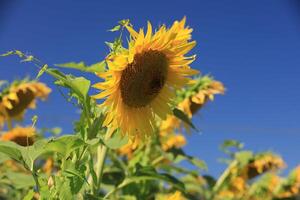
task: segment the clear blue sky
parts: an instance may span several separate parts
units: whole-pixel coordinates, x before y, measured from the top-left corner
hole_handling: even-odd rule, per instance
[[[179,0],[167,1],[156,0],[146,1],[124,1],[118,0],[102,1],[98,0],[90,1],[63,0],[37,1],[30,0],[22,1],[0,0],[0,53],[12,49],[18,49],[32,53],[48,64],[61,63],[71,61],[85,61],[90,64],[100,61],[108,51],[103,41],[112,41],[116,35],[106,32],[119,20],[129,18],[136,27],[144,27],[148,19],[155,25],[165,23],[170,25],[174,20],[187,16],[187,23],[194,29],[193,38],[199,43],[192,53],[198,54],[198,60],[192,65],[204,73],[208,73],[224,83],[227,89],[226,96],[218,96],[214,102],[209,104],[195,117],[194,121],[198,128],[202,130],[201,134],[195,133],[189,136],[189,142],[186,151],[203,159],[208,163],[211,173],[218,175],[225,167],[216,160],[224,155],[217,149],[224,139],[237,139],[243,141],[247,148],[257,151],[266,150],[273,150],[282,155],[290,167],[295,167],[300,161],[299,151],[300,147],[300,67],[300,4],[295,1],[284,0],[228,1]],[[39,103],[37,111],[28,112],[28,116],[38,113],[39,117],[38,127],[61,126],[65,133],[72,133],[72,121],[78,119],[78,113],[71,104],[66,103],[53,84],[51,77],[45,76],[41,78],[53,88],[53,92],[46,103]],[[36,74],[36,69],[28,64],[22,64],[15,58],[1,58],[0,63],[1,68],[0,79],[11,79]],[[95,76],[89,76],[93,82],[99,81]]]

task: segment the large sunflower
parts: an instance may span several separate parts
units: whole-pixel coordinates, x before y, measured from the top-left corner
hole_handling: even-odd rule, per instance
[[[95,84],[95,88],[103,90],[100,94],[93,96],[97,99],[101,99],[107,97],[102,106],[108,108],[104,125],[110,128],[111,133],[119,127],[123,135],[129,135],[131,139],[139,138],[143,138],[150,135],[153,131],[155,124],[155,117],[158,116],[162,119],[165,119],[167,115],[172,113],[170,103],[175,95],[175,90],[185,86],[190,80],[189,76],[199,73],[188,66],[194,61],[195,56],[184,56],[195,46],[196,42],[191,40],[191,35],[192,29],[185,26],[185,17],[180,22],[176,21],[169,29],[164,25],[159,28],[156,32],[152,33],[152,26],[148,21],[148,29],[146,33],[141,28],[138,32],[128,25],[126,27],[130,34],[130,40],[127,48],[110,54],[107,58],[108,70],[103,73],[99,73],[98,76],[106,80],[100,83]]]
[[[48,95],[52,90],[44,84],[39,82],[23,80],[21,81],[17,81],[13,83],[2,91],[1,90],[0,97],[0,123],[7,120],[16,119],[22,119],[24,113],[27,108],[35,108],[35,102],[37,98],[44,100],[48,97]]]

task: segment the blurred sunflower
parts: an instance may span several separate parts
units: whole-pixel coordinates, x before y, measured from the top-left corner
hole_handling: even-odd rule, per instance
[[[38,82],[25,80],[20,81],[16,81],[1,91],[0,96],[0,123],[6,121],[10,121],[13,119],[21,120],[27,108],[35,108],[35,104],[36,98],[41,98],[39,99],[45,100],[48,96],[51,91],[45,84]]]
[[[152,33],[152,26],[148,21],[148,29],[146,33],[141,28],[138,33],[130,25],[125,25],[131,36],[127,49],[123,48],[119,51],[112,53],[106,58],[109,70],[103,73],[98,73],[98,76],[106,80],[93,86],[104,91],[94,96],[97,100],[107,97],[102,106],[107,107],[107,113],[104,125],[110,128],[110,134],[116,129],[120,128],[123,135],[129,135],[130,139],[135,139],[137,135],[141,139],[152,134],[154,130],[156,114],[162,119],[166,118],[167,114],[172,114],[170,104],[175,95],[175,89],[181,88],[188,84],[190,80],[189,76],[199,73],[188,66],[195,60],[195,56],[185,56],[196,44],[195,40],[190,42],[192,29],[184,26],[186,20],[184,17],[180,22],[175,21],[169,29],[164,25],[159,28],[156,32]]]
[[[273,154],[271,153],[263,153],[265,154],[260,154],[255,157],[253,161],[252,161],[242,170],[241,175],[247,178],[247,179],[251,179],[263,173],[268,171],[272,171],[280,169],[285,167],[286,166],[285,163],[281,157]]]
[[[18,126],[1,135],[1,140],[4,141],[11,141],[16,143],[22,146],[29,146],[33,144],[34,142],[36,130],[32,127],[18,127]]]
[[[224,86],[221,82],[213,80],[208,77],[203,77],[197,80],[192,87],[191,85],[192,91],[187,90],[182,93],[184,93],[183,97],[176,108],[180,109],[182,111],[190,118],[198,112],[204,105],[208,101],[214,101],[214,95],[219,94],[224,94],[225,90]],[[173,115],[168,115],[167,119],[163,121],[160,126],[160,135],[165,135],[169,134],[175,130],[173,129],[179,129],[181,126],[181,122],[178,118]],[[189,125],[183,124],[187,131],[189,131]]]

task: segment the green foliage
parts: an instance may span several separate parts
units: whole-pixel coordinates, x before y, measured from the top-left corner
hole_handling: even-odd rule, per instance
[[[85,72],[96,73],[103,72],[105,69],[106,65],[104,61],[93,64],[88,66],[82,61],[78,63],[74,62],[70,62],[61,64],[57,64],[54,66],[65,68],[67,68],[79,70]]]
[[[117,149],[123,146],[128,143],[128,137],[126,136],[122,136],[120,131],[119,129],[113,133],[112,137],[111,137],[107,140],[105,141],[105,145],[109,147],[111,149]]]

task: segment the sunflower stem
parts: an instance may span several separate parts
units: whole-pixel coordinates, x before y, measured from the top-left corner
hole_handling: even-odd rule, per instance
[[[96,186],[97,190],[96,190],[98,193],[101,187],[102,178],[103,172],[107,150],[108,150],[106,145],[102,144],[100,144],[97,150],[97,158],[96,169],[97,181]],[[109,134],[106,134],[104,139],[105,141],[110,138]]]

